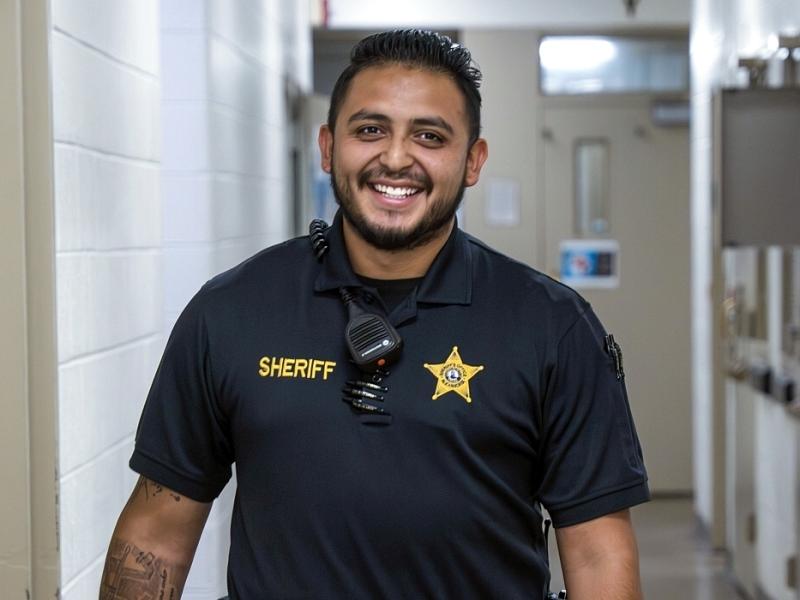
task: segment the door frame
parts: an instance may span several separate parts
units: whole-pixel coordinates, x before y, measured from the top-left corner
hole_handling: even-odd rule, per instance
[[[0,188],[0,227],[0,256],[5,290],[0,299],[0,373],[4,394],[4,452],[0,459],[0,479],[3,485],[4,509],[0,515],[0,531],[9,533],[0,537],[0,553],[9,559],[0,566],[0,585],[8,597],[57,597],[59,588],[58,512],[57,499],[57,370],[53,179],[53,145],[50,70],[50,0],[10,0],[0,4],[0,74],[7,83],[0,91]]]

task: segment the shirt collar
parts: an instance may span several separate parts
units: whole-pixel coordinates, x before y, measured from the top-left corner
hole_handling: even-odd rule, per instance
[[[472,280],[471,257],[467,236],[458,227],[456,223],[447,241],[434,260],[419,286],[416,296],[417,302],[437,304],[455,304],[470,305],[472,295]],[[322,260],[322,264],[314,285],[314,292],[330,291],[342,287],[364,287],[352,269],[346,250],[342,228],[342,213],[338,211],[331,226],[325,234],[329,249]]]

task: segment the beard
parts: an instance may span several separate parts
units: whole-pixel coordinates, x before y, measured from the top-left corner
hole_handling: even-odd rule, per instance
[[[411,228],[407,229],[379,226],[371,223],[360,209],[353,197],[353,191],[347,179],[341,182],[332,166],[330,177],[335,200],[342,210],[343,215],[365,241],[376,248],[387,251],[410,250],[424,245],[449,225],[462,201],[466,186],[463,182],[466,164],[458,188],[451,197],[443,197],[431,203],[421,220]],[[423,173],[417,175],[405,172],[391,173],[384,169],[377,168],[362,172],[358,178],[358,190],[367,187],[370,179],[378,177],[412,180],[418,183],[428,195],[432,187],[429,177]]]

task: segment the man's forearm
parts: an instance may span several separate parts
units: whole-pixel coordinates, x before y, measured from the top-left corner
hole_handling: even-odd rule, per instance
[[[125,600],[145,597],[161,600],[177,600],[181,595],[189,569],[189,565],[175,564],[166,558],[157,555],[126,540],[114,537],[111,541],[104,568],[99,595],[100,600]]]
[[[124,600],[146,598],[156,600],[177,600],[181,595],[204,524],[212,504],[194,501],[145,477],[140,477],[118,521],[109,546],[99,593],[100,600]]]
[[[629,512],[624,510],[575,525],[555,530],[569,600],[641,600],[642,596],[639,572],[638,552]]]
[[[570,600],[641,600],[642,596],[638,567],[638,562],[635,557],[627,556],[610,556],[605,559],[584,567],[571,573],[564,572],[566,585]]]

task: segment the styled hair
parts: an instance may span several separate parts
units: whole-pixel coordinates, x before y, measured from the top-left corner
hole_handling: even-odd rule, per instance
[[[365,68],[395,64],[424,69],[449,75],[460,89],[464,98],[469,128],[469,145],[479,138],[481,126],[481,96],[479,90],[482,74],[473,62],[469,50],[453,41],[447,36],[434,32],[415,29],[406,29],[377,33],[364,38],[353,47],[350,56],[350,62],[336,81],[332,94],[328,115],[328,127],[333,132],[338,114],[354,77]]]

